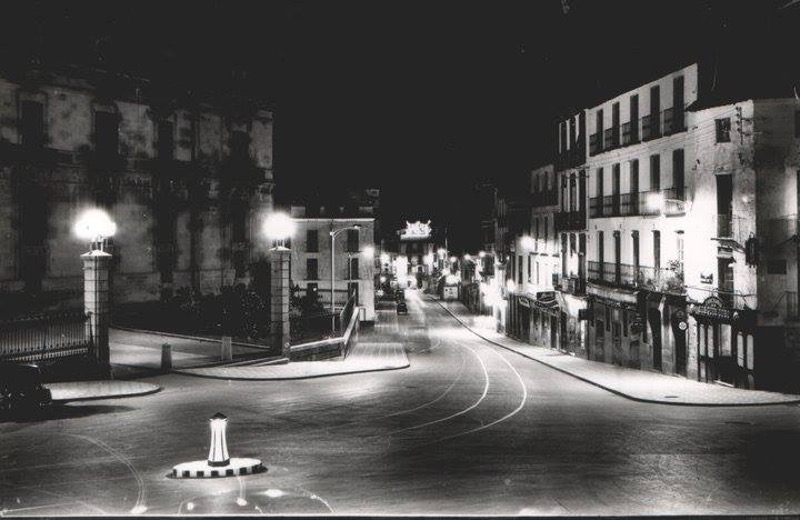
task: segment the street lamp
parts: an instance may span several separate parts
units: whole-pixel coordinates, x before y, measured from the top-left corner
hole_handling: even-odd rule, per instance
[[[90,243],[90,248],[94,249],[96,244],[99,244],[99,250],[103,252],[106,239],[113,236],[116,232],[117,226],[106,212],[101,209],[87,209],[79,218],[74,227],[74,232],[78,237],[87,241]]]
[[[361,227],[358,223],[354,225],[330,231],[329,233],[331,237],[331,313],[332,335],[335,331],[335,239],[337,235],[345,231],[352,230],[357,230]]]
[[[283,248],[285,240],[291,237],[296,229],[296,225],[293,219],[288,214],[277,212],[269,215],[265,220],[263,226],[263,230],[266,236],[274,241],[276,247]]]

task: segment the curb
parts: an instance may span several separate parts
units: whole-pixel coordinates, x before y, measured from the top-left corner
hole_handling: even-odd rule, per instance
[[[637,402],[675,406],[702,407],[744,407],[765,406],[788,405],[796,404],[800,403],[800,398],[793,400],[777,402],[755,403],[686,403],[670,401],[665,401],[636,397],[586,378],[523,353],[485,337],[464,322],[455,314],[437,300],[432,298],[428,300],[435,302],[461,324],[465,328],[483,340],[528,359],[538,362],[543,365],[619,396]]]
[[[183,372],[174,372],[186,376],[210,379],[239,381],[287,381],[300,380],[317,379],[327,377],[332,377],[366,373],[387,371],[404,369],[410,367],[410,361],[408,361],[403,366],[378,368],[344,372],[292,377],[270,378],[250,378],[223,376],[218,375],[202,374]]]
[[[151,395],[160,392],[163,388],[157,385],[153,385],[155,388],[143,391],[121,394],[102,396],[98,396],[82,397],[70,399],[54,399],[52,403],[63,403],[85,401],[98,400],[117,399],[140,396]]]

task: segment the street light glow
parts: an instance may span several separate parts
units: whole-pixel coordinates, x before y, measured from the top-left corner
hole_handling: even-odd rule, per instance
[[[295,231],[296,225],[293,219],[288,215],[284,213],[272,213],[265,219],[263,227],[264,232],[268,238],[275,240],[284,240],[290,237]]]
[[[390,261],[390,255],[387,253],[383,253],[380,255],[380,259],[383,264],[388,264]]]
[[[106,212],[100,209],[88,209],[80,216],[75,225],[74,232],[79,238],[89,241],[99,241],[113,236],[116,232],[117,226]]]
[[[362,252],[365,257],[370,258],[374,257],[374,247],[372,246],[366,246]]]
[[[535,245],[535,240],[530,236],[526,235],[521,238],[521,244],[524,249],[530,250],[534,249]]]
[[[485,257],[486,255],[487,254],[483,251],[480,251],[478,254],[479,258],[481,258],[481,259]]]

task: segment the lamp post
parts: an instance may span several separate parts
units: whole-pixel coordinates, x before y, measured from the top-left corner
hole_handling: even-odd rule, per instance
[[[335,332],[335,238],[341,233],[348,230],[358,230],[361,226],[358,224],[334,230],[329,231],[331,239],[331,329],[333,335]]]
[[[75,235],[90,243],[90,251],[82,255],[84,275],[84,311],[88,317],[86,324],[86,335],[90,339],[93,359],[105,376],[110,375],[109,326],[110,280],[109,267],[111,255],[104,251],[106,240],[116,233],[117,227],[106,212],[100,209],[89,209],[84,212],[75,223],[74,230]]]
[[[290,358],[290,329],[289,316],[290,282],[289,263],[291,251],[284,246],[285,242],[295,231],[295,223],[290,216],[283,213],[272,213],[264,220],[263,231],[266,236],[274,242],[275,246],[269,250],[271,278],[270,297],[270,332],[273,344],[280,348],[283,357]]]

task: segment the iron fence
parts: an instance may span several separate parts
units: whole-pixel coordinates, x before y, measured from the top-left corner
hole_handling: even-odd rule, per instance
[[[0,361],[44,362],[67,357],[88,355],[91,344],[91,338],[87,336],[86,327],[88,315],[82,311],[66,311],[18,318],[0,321]]]

